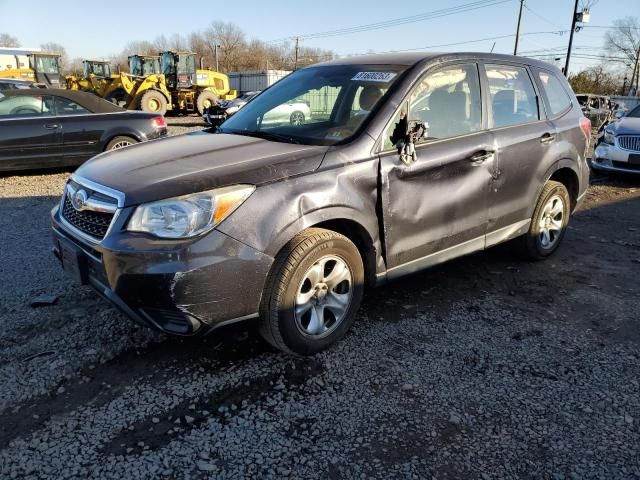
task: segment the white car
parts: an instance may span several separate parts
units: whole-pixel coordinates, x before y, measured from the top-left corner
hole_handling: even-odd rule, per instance
[[[290,103],[284,103],[272,109],[265,113],[262,122],[264,124],[282,124],[287,123],[293,125],[300,125],[308,122],[311,117],[311,109],[307,103],[300,101],[295,101]]]

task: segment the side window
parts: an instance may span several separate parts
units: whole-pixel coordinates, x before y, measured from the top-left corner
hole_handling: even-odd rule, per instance
[[[51,112],[50,97],[42,96],[5,96],[0,99],[0,118],[6,118],[35,117],[40,116],[45,117],[52,116]]]
[[[539,120],[539,114],[537,100],[533,85],[526,69],[522,67],[518,67],[503,65],[486,65],[486,72],[488,80],[490,98],[492,103],[493,117],[492,127],[496,128],[532,122]]]
[[[71,115],[84,114],[91,113],[87,109],[81,106],[77,103],[73,101],[66,98],[60,97],[55,97],[56,107],[56,114],[60,116],[63,115]]]
[[[409,121],[418,120],[424,122],[427,128],[424,142],[455,137],[479,131],[482,124],[482,104],[477,66],[473,63],[445,67],[436,71],[427,73],[413,90],[405,102],[409,109]],[[406,105],[397,114],[385,133],[384,150],[393,148],[393,139],[398,138],[394,131],[399,128],[406,127],[406,123],[401,121],[405,118]]]
[[[559,115],[569,108],[571,104],[571,99],[558,78],[550,72],[538,71],[538,75],[551,112],[553,116]]]

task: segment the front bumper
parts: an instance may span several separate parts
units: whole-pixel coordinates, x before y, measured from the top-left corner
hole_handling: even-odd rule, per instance
[[[204,333],[222,325],[257,316],[265,280],[273,261],[270,257],[216,230],[191,241],[172,241],[162,240],[143,234],[124,231],[123,227],[131,213],[127,208],[123,209],[108,235],[101,242],[95,243],[80,238],[61,222],[59,208],[52,210],[53,253],[79,283],[88,284],[132,319],[167,333],[178,335],[192,335]]]
[[[599,170],[625,173],[640,174],[640,152],[631,152],[620,148],[619,146],[601,143],[596,147],[591,164],[592,168]]]

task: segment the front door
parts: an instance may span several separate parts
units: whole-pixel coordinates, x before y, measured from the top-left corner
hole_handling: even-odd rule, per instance
[[[426,73],[414,88],[386,130],[381,159],[382,203],[385,249],[389,277],[399,276],[484,247],[487,212],[487,196],[494,173],[494,154],[493,137],[483,127],[482,99],[477,65],[473,62],[439,67]],[[391,139],[394,130],[408,110],[408,119],[424,121],[428,128],[425,138],[416,145],[416,160],[409,164],[403,163]]]
[[[59,164],[61,160],[61,126],[54,116],[50,97],[39,95],[28,95],[10,96],[0,97],[0,169],[6,169],[17,170],[51,166]]]

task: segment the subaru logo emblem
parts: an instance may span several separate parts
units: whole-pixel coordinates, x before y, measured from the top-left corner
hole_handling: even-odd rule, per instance
[[[76,211],[81,211],[85,209],[87,200],[87,193],[83,190],[77,190],[71,197],[71,203],[73,207]]]

